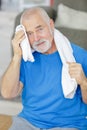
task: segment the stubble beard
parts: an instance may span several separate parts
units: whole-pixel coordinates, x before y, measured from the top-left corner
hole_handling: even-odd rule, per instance
[[[32,46],[32,48],[38,52],[42,53],[46,53],[51,47],[51,43],[47,40],[46,39],[42,39],[37,42],[34,42]]]

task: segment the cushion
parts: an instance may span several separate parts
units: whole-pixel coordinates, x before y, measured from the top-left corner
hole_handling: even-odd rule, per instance
[[[5,98],[4,100],[0,100],[0,114],[11,115],[13,116],[18,114],[19,113],[20,113],[23,107],[21,102],[17,102],[17,99],[14,103],[14,101],[6,100]],[[4,130],[2,129],[0,129],[0,130]]]
[[[57,14],[57,18],[55,23],[55,27],[65,27],[77,29],[87,30],[87,21],[84,19],[87,19],[87,13],[82,11],[80,11],[70,8],[69,7],[64,5],[65,4],[59,4],[58,7]]]
[[[62,27],[56,28],[59,30],[72,42],[78,45],[87,50],[87,30],[83,30],[73,29]]]
[[[57,6],[61,3],[67,6],[76,10],[84,11],[87,12],[87,0],[74,0],[76,1],[70,0],[54,0],[54,8],[57,9]]]

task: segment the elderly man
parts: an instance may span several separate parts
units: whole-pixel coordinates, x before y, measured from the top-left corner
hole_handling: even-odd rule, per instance
[[[25,28],[31,48],[34,50],[33,55],[35,60],[34,62],[26,61],[26,63],[22,57],[23,53],[21,47],[21,43],[25,38],[24,32],[20,31],[16,32],[12,42],[14,53],[12,60],[7,70],[3,76],[2,81],[1,94],[2,92],[3,97],[8,98],[12,98],[18,95],[21,91],[22,89],[22,97],[23,109],[21,113],[15,117],[13,117],[13,123],[10,129],[8,130],[65,130],[87,130],[87,77],[86,79],[87,73],[87,60],[85,59],[87,56],[87,52],[83,49],[76,45],[71,43],[69,43],[70,48],[72,48],[73,52],[73,56],[76,60],[73,62],[66,61],[66,63],[68,67],[68,73],[70,77],[71,78],[75,80],[77,84],[77,87],[72,98],[66,98],[63,93],[62,86],[62,72],[63,64],[60,51],[58,47],[56,45],[59,40],[57,37],[58,35],[55,36],[57,40],[57,42],[54,37],[55,34],[54,23],[52,19],[50,19],[46,12],[41,8],[34,7],[27,10],[23,13],[21,19],[21,23]],[[61,36],[60,41],[64,39],[66,38]],[[66,49],[68,45],[64,44],[64,48]],[[69,57],[66,54],[62,58]],[[68,78],[66,73],[65,78],[65,79]],[[70,84],[68,84],[68,88],[70,88]],[[64,41],[68,42],[68,39]],[[62,46],[62,44],[59,45]]]

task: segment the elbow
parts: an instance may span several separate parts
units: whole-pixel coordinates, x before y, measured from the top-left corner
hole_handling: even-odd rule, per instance
[[[17,96],[14,96],[11,92],[11,94],[4,91],[1,91],[1,96],[5,99],[12,99],[16,97]]]
[[[7,86],[6,88],[2,83],[1,87],[1,91],[0,92],[1,92],[1,96],[5,99],[11,99],[12,98],[12,94],[9,90],[8,92]]]
[[[7,85],[3,82],[1,82],[1,87],[0,91],[1,95],[4,99],[11,99],[12,98],[12,94],[10,90],[8,89]]]
[[[16,97],[16,95],[17,97],[19,93],[18,92],[17,90],[16,93],[14,89],[7,89],[9,88],[3,85],[1,87],[1,96],[5,99],[11,99]],[[12,88],[13,88],[13,87],[12,86]]]
[[[1,90],[1,96],[5,99],[11,99],[10,93],[9,95],[6,91],[5,91],[2,89]]]
[[[10,97],[6,89],[7,89],[6,85],[4,85],[4,84],[1,80],[0,87],[0,93],[3,98],[7,99],[11,98]]]

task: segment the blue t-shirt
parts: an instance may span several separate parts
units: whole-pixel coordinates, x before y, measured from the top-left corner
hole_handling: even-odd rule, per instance
[[[64,97],[61,84],[61,76],[62,64],[58,51],[55,52],[51,54],[43,54],[36,52],[35,51],[34,54],[35,62],[24,62],[23,59],[21,63],[20,76],[20,80],[23,84],[24,85],[22,93],[22,97],[23,109],[21,113],[19,115],[27,120],[35,126],[41,128],[46,128],[61,127],[78,128],[81,130],[87,130],[87,104],[83,103],[81,93],[80,86],[78,86],[76,93],[73,99],[68,99]],[[87,77],[87,51],[81,48],[76,45],[72,44],[73,52],[74,52],[74,56],[77,62],[82,64],[82,66]]]

